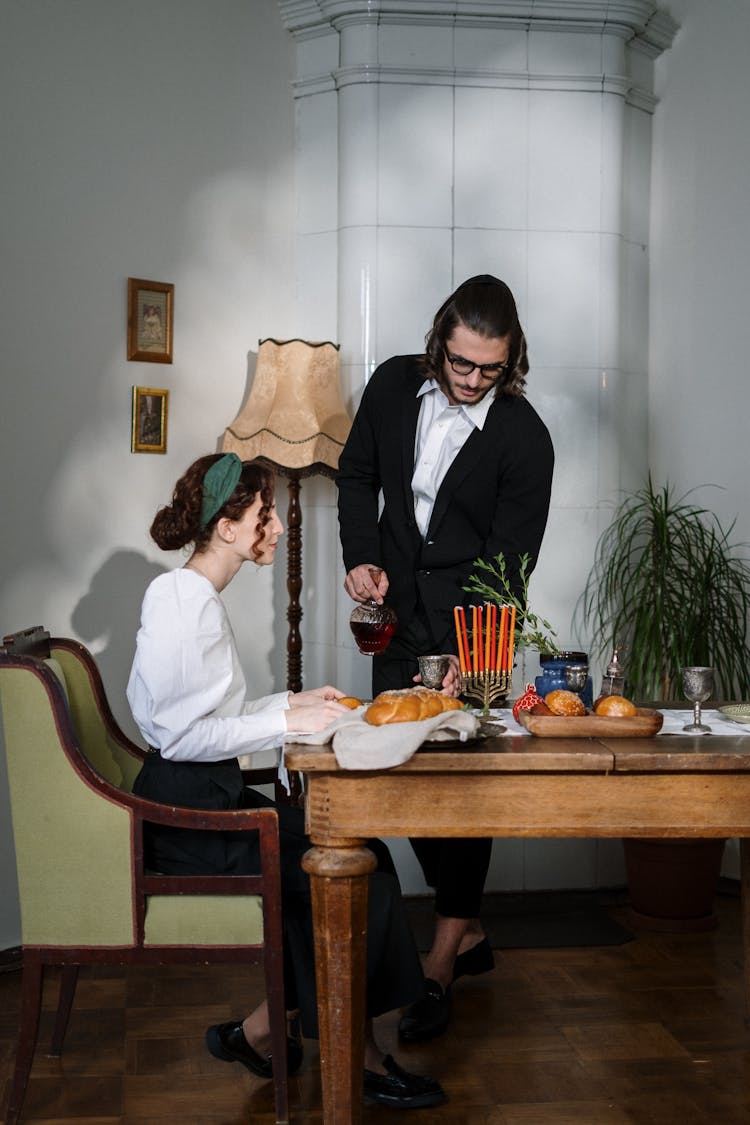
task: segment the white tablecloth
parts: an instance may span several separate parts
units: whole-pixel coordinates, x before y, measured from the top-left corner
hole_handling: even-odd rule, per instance
[[[711,736],[727,736],[750,735],[750,725],[738,723],[730,720],[719,711],[704,708],[702,712],[702,722],[711,727]],[[663,709],[664,722],[658,736],[681,734],[683,726],[692,721],[693,710]],[[496,709],[491,711],[491,719],[498,722],[497,734],[501,736],[506,735],[514,736],[531,734],[516,722],[510,709]]]

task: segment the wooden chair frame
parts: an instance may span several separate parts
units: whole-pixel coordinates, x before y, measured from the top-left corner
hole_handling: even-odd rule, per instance
[[[40,627],[6,637],[0,652],[0,667],[24,668],[41,680],[49,699],[61,747],[79,778],[103,798],[128,810],[131,820],[131,858],[134,893],[133,943],[114,947],[22,946],[22,988],[19,1039],[6,1119],[7,1125],[15,1125],[19,1120],[36,1045],[45,965],[61,966],[62,972],[58,1005],[49,1055],[60,1056],[74,997],[80,964],[146,964],[263,963],[270,1017],[276,1118],[279,1124],[289,1122],[287,1078],[287,1037],[283,966],[280,861],[278,818],[275,809],[210,811],[168,806],[140,798],[111,784],[94,769],[81,750],[61,681],[43,660],[53,649],[72,651],[85,667],[107,733],[128,754],[142,760],[145,752],[123,734],[111,713],[96,664],[87,649],[72,639],[51,639]],[[144,945],[144,927],[148,895],[258,895],[262,897],[263,939],[261,944],[212,946]],[[261,873],[252,875],[157,875],[144,869],[143,835],[145,822],[199,830],[256,830],[260,837]],[[269,781],[276,771],[257,771],[256,781]]]

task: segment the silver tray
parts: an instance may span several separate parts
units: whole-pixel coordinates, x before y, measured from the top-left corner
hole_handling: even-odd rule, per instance
[[[421,750],[436,752],[444,750],[453,750],[474,749],[480,745],[489,738],[502,734],[508,729],[501,721],[494,719],[486,719],[479,717],[479,729],[477,733],[462,740],[455,738],[448,739],[444,738],[427,738],[420,747]]]
[[[741,703],[737,704],[727,705],[718,708],[719,712],[729,719],[742,724],[750,724],[750,703]]]

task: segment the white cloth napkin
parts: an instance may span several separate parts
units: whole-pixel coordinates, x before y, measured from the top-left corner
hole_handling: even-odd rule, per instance
[[[448,711],[428,719],[415,722],[404,722],[373,726],[364,721],[364,706],[336,720],[322,731],[312,734],[287,734],[285,741],[308,745],[324,745],[330,742],[339,765],[347,770],[367,770],[391,768],[406,762],[428,738],[437,742],[455,740],[463,742],[476,735],[479,729],[479,722],[475,715],[464,711]]]

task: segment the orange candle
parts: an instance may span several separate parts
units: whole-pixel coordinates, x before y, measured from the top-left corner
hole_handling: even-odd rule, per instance
[[[470,672],[470,656],[468,634],[468,629],[464,607],[460,607],[461,638],[462,646],[464,656],[464,667],[467,674]]]
[[[496,669],[501,672],[505,670],[505,652],[507,621],[507,606],[502,606],[501,611],[501,620],[498,645]]]
[[[475,675],[478,671],[478,653],[477,630],[477,607],[472,605],[472,670]]]
[[[515,632],[516,606],[512,606],[511,611],[508,644],[508,659],[507,670],[509,673],[512,671],[514,650]]]
[[[485,668],[484,653],[483,620],[483,609],[480,605],[477,609],[477,669],[479,673],[484,672]]]
[[[491,607],[491,639],[489,668],[496,670],[497,666],[496,662],[497,646],[497,607],[493,604]]]
[[[487,671],[490,671],[492,667],[491,662],[491,621],[492,615],[491,611],[492,607],[488,604],[485,605],[485,651],[484,666]]]
[[[458,656],[461,675],[467,674],[467,668],[461,624],[461,618],[463,614],[463,608],[455,605],[454,610],[454,621],[456,633]]]
[[[465,657],[466,674],[470,673],[470,656],[465,613],[464,608],[460,606],[460,615],[462,630],[463,645]]]

